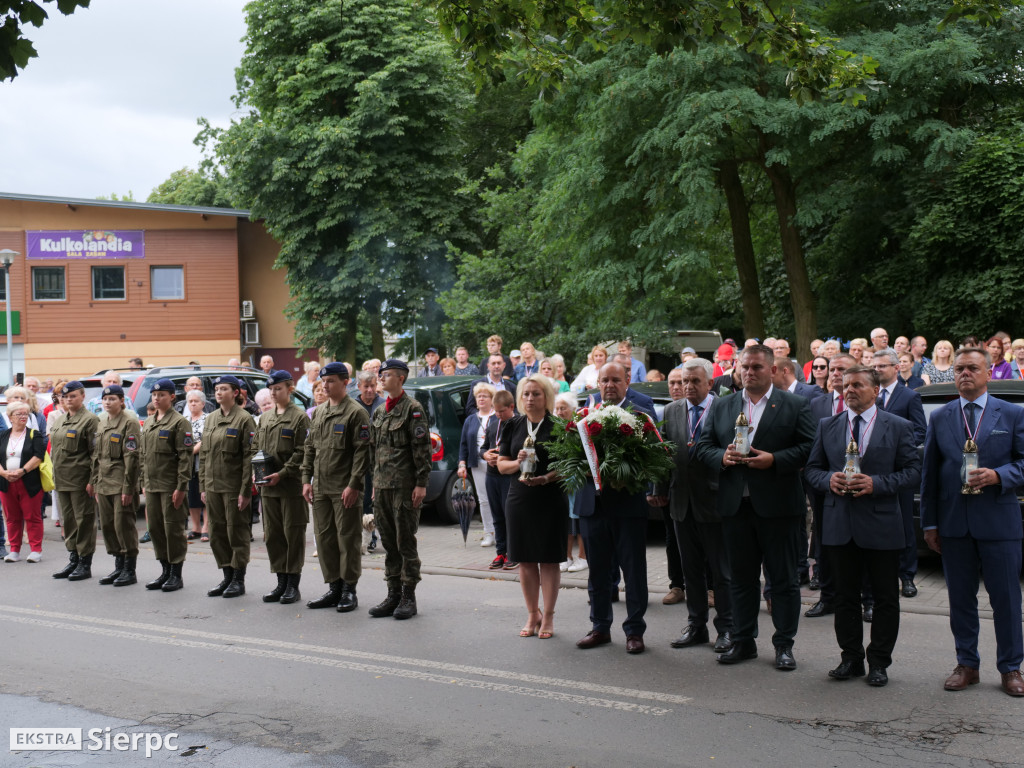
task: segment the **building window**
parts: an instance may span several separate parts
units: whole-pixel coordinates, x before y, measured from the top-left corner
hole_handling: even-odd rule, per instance
[[[125,268],[121,266],[105,266],[99,267],[93,266],[92,271],[92,299],[97,300],[122,300],[126,299],[125,286]]]
[[[66,300],[65,271],[63,267],[31,267],[32,281],[33,301],[61,301]]]
[[[184,268],[180,266],[160,266],[151,268],[151,299],[156,300],[185,300],[184,279]]]

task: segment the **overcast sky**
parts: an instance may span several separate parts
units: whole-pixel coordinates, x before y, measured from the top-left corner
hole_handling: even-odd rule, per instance
[[[231,98],[235,92],[234,73],[244,50],[244,0],[92,0],[91,6],[64,17],[51,2],[46,4],[50,17],[40,29],[26,28],[39,54],[15,79],[0,85],[0,192],[89,198],[131,192],[140,202],[175,170],[187,166],[196,168],[202,154],[192,142],[198,132],[197,117],[204,116],[216,125],[226,126],[235,113]]]

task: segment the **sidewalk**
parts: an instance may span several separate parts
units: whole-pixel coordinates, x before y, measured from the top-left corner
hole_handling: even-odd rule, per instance
[[[459,526],[439,525],[428,512],[419,528],[418,541],[423,574],[518,581],[518,574],[513,571],[490,571],[488,566],[494,556],[494,547],[480,547],[483,534],[482,524],[475,520],[464,544]],[[901,598],[901,611],[908,613],[948,615],[948,598],[940,562],[937,557],[921,558],[916,581],[919,593],[914,599]],[[652,604],[669,591],[665,545],[658,540],[658,527],[652,526],[647,548],[648,578]],[[63,563],[65,558],[60,531],[49,516],[44,522],[44,563]],[[562,572],[562,587],[586,589],[589,570],[574,573]],[[252,559],[267,560],[261,523],[253,526]],[[383,571],[384,551],[378,546],[377,551],[363,556],[362,561],[364,570]],[[313,528],[311,524],[307,530],[306,571],[311,572],[318,568],[314,556]],[[96,561],[93,572],[106,571],[108,558],[102,545],[102,535],[98,533]],[[209,544],[197,540],[189,543],[189,555],[212,557]],[[991,619],[992,613],[985,589],[979,591],[979,616]],[[817,602],[819,592],[801,588],[802,602],[809,606]],[[141,544],[140,561],[152,557],[152,544]],[[145,531],[145,520],[139,518],[139,535]]]

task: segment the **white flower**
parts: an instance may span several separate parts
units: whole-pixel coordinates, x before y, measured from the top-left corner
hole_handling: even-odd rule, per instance
[[[622,424],[628,424],[634,431],[638,431],[642,428],[640,423],[634,415],[619,406],[613,405],[601,405],[591,409],[587,416],[583,418],[583,422],[592,422],[597,421],[604,427],[608,426],[615,427]]]

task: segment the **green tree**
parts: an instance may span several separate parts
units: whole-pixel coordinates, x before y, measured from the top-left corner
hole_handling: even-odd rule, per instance
[[[303,2],[257,0],[247,5],[247,49],[238,72],[237,106],[253,111],[222,133],[210,132],[217,140],[216,155],[226,169],[233,199],[249,208],[283,246],[276,266],[286,269],[299,344],[319,347],[348,360],[354,359],[360,312],[370,319],[375,355],[383,355],[383,325],[400,334],[414,321],[439,328],[434,292],[451,280],[444,242],[463,240],[462,222],[460,118],[471,97],[446,43],[427,13],[412,0]]]
[[[169,177],[152,191],[146,202],[177,205],[220,207],[232,207],[232,202],[229,197],[225,177],[215,170],[207,173],[202,170],[194,170],[186,167],[171,173]]]
[[[90,0],[11,0],[0,0],[0,67],[0,82],[15,79],[19,69],[24,69],[30,60],[38,55],[31,41],[22,34],[25,25],[30,24],[38,29],[49,16],[45,6],[53,7],[53,3],[63,15],[70,15],[80,7],[84,8],[89,6]]]

